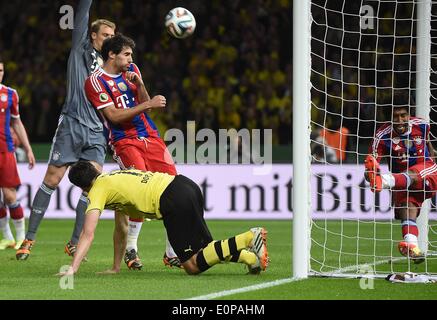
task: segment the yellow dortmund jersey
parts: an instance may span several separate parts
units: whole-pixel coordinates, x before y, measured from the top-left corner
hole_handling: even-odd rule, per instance
[[[94,209],[98,209],[102,212],[105,209],[110,209],[127,215],[133,218],[140,218],[144,217],[154,219],[161,219],[160,207],[160,197],[168,185],[173,181],[174,177],[165,173],[151,172],[145,172],[137,170],[119,170],[108,173],[105,173],[98,176],[88,195],[89,203],[87,212]]]

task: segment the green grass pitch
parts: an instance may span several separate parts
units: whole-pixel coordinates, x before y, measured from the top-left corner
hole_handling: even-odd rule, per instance
[[[94,243],[88,255],[89,261],[82,264],[81,269],[74,279],[74,288],[70,290],[60,289],[60,279],[55,275],[63,265],[68,265],[71,260],[62,250],[72,231],[73,220],[44,220],[40,228],[36,244],[29,259],[25,261],[15,261],[15,250],[0,251],[0,299],[134,299],[161,300],[186,299],[239,288],[260,284],[291,277],[292,269],[291,221],[206,221],[215,239],[223,239],[245,231],[250,227],[262,225],[268,229],[268,242],[271,264],[267,271],[258,276],[247,275],[244,266],[240,264],[222,264],[214,267],[203,274],[195,276],[187,276],[182,270],[167,268],[161,263],[165,245],[164,229],[161,222],[155,221],[144,223],[139,242],[140,253],[144,266],[142,271],[128,271],[124,264],[120,275],[95,275],[96,272],[108,269],[112,263],[112,240],[113,220],[103,220],[99,222]],[[261,300],[310,299],[437,299],[437,284],[393,284],[383,280],[375,280],[373,289],[361,289],[359,279],[311,278],[307,280],[292,282],[259,290],[224,296],[218,299]],[[333,222],[332,235],[329,239],[328,247],[336,247],[336,231],[341,230],[352,235],[356,227],[353,223],[343,225]],[[344,241],[344,252],[356,250],[356,241]],[[340,258],[334,253],[324,261],[326,265],[334,265]],[[369,252],[373,252],[374,246],[365,242],[357,244]],[[364,225],[359,230],[366,232],[389,232],[388,230],[376,230],[370,226],[368,231]],[[346,255],[341,257],[343,264],[355,261]],[[323,251],[315,247],[314,253],[318,258],[323,257]],[[375,250],[383,256],[384,245]],[[431,262],[427,267],[437,269],[436,262]],[[317,234],[316,239],[322,241],[325,236]],[[399,268],[406,265],[406,261],[398,263]],[[390,249],[386,242],[386,251]],[[382,264],[380,268],[389,268]]]

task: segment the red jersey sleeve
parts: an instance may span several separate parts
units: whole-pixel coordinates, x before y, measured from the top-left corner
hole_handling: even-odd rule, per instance
[[[14,118],[18,118],[20,117],[19,110],[19,98],[18,94],[16,90],[13,90],[12,93],[12,100],[11,113],[11,117]]]
[[[88,99],[91,103],[95,109],[100,110],[114,104],[113,100],[110,96],[106,91],[98,78],[92,75],[85,80],[85,92]]]
[[[369,147],[369,154],[373,155],[378,162],[381,162],[383,156],[387,155],[388,151],[387,153],[386,147],[384,141],[386,133],[390,131],[385,126],[383,127],[377,131],[375,136]]]

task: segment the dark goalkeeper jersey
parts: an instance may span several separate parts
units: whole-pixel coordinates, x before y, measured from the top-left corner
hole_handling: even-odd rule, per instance
[[[103,125],[96,112],[88,100],[85,94],[84,86],[86,78],[94,71],[98,68],[99,60],[103,62],[100,53],[95,50],[90,42],[88,34],[89,10],[93,0],[80,0],[74,20],[74,28],[72,32],[72,46],[68,60],[67,73],[67,89],[66,98],[62,109],[62,113],[76,119],[82,124],[88,127],[94,131],[103,131]]]

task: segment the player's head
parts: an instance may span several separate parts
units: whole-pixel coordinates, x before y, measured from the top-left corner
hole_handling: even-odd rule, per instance
[[[108,38],[113,37],[115,33],[116,25],[112,22],[104,19],[100,19],[95,21],[91,24],[90,36],[93,46],[96,50],[101,51],[102,46],[104,41]]]
[[[4,65],[1,55],[0,56],[0,84],[2,83],[4,75]]]
[[[91,188],[93,182],[100,173],[92,163],[88,161],[81,160],[71,166],[68,176],[71,183],[80,188],[87,191]]]
[[[412,105],[409,91],[404,90],[400,91],[395,91],[393,94],[393,101],[392,116],[393,130],[397,133],[401,135],[406,133],[409,129],[409,123],[411,112]]]
[[[119,33],[113,37],[108,39],[104,41],[101,52],[103,59],[105,63],[110,63],[118,72],[122,72],[127,71],[130,65],[133,61],[132,55],[135,48],[135,42],[130,38],[123,35]]]

